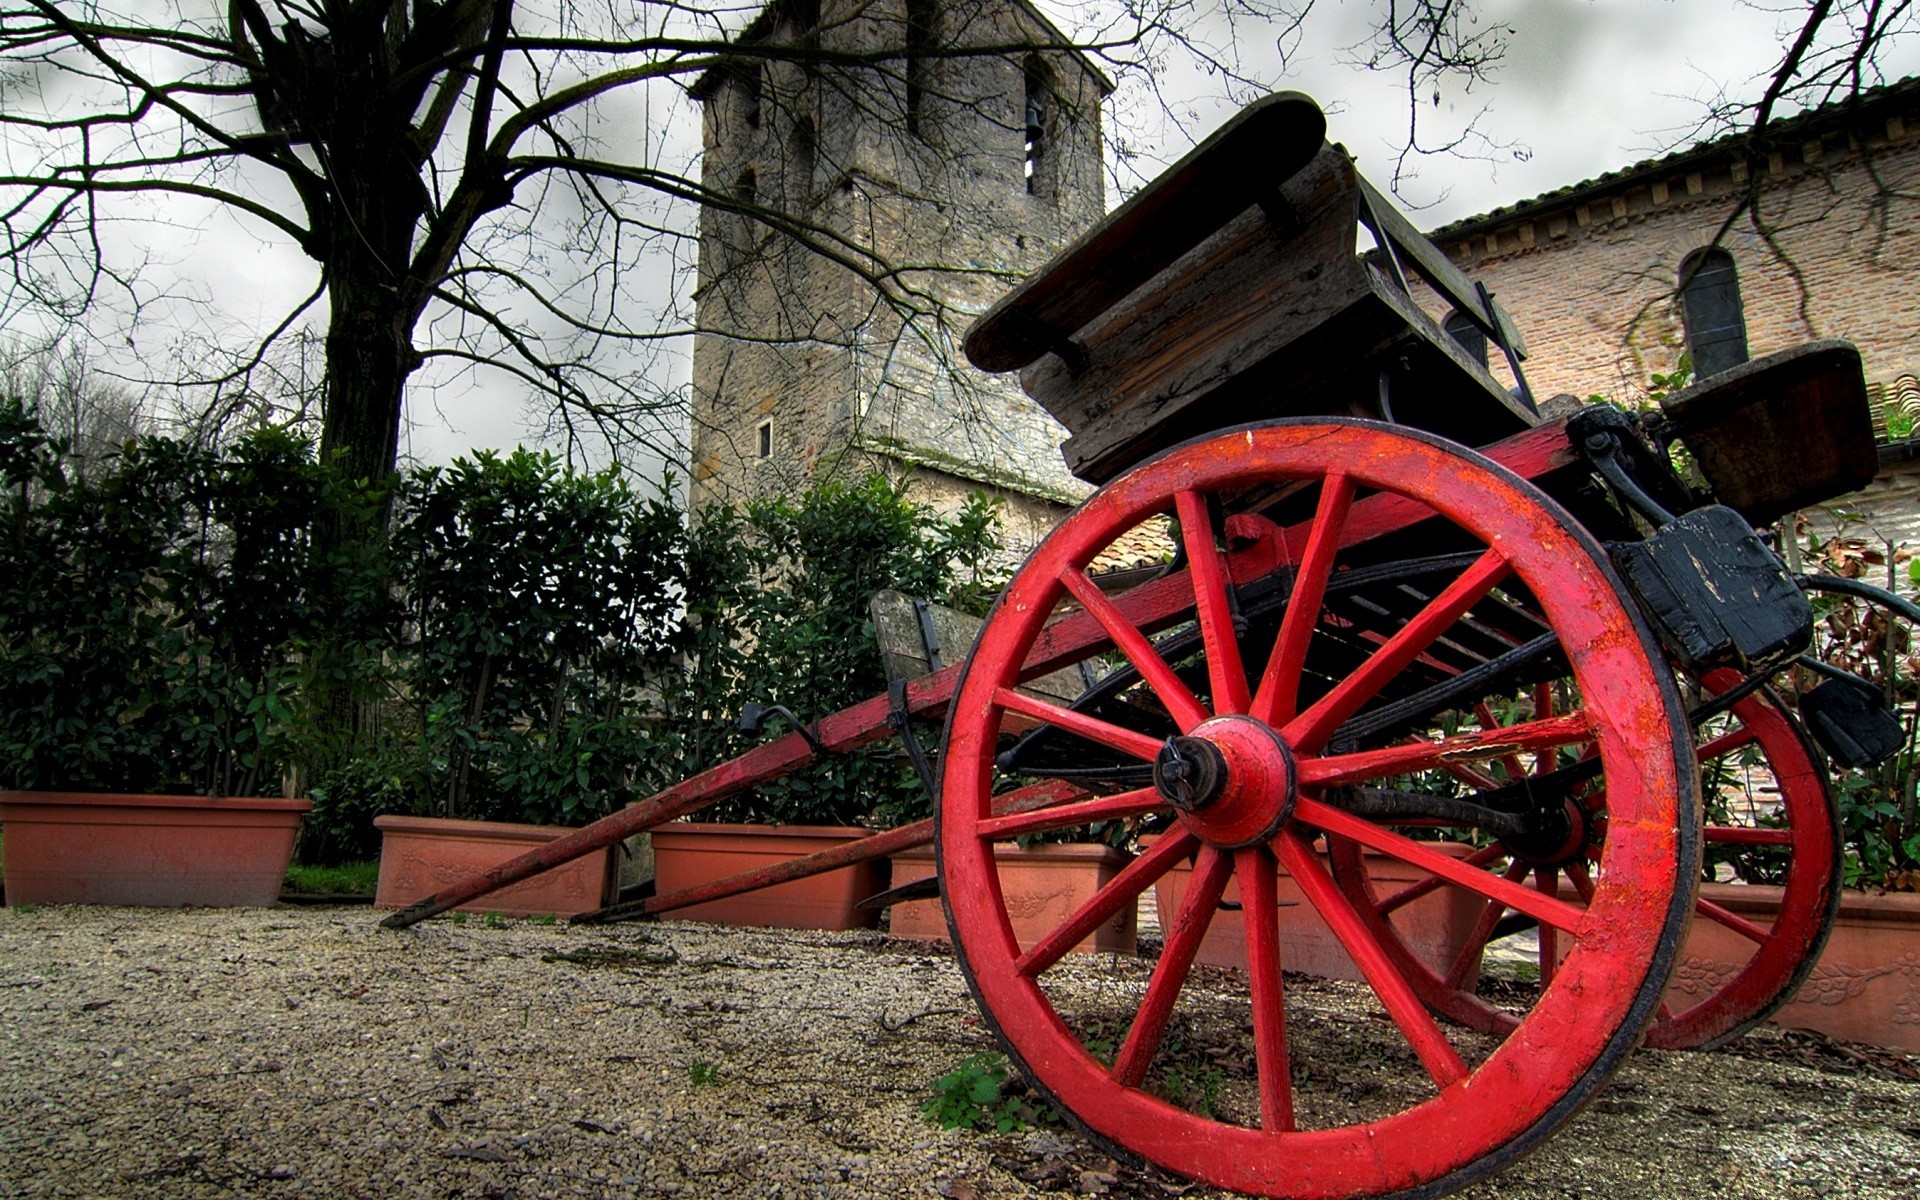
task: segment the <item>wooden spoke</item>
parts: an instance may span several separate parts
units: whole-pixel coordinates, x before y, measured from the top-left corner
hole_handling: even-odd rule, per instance
[[[1543,988],[1551,985],[1558,963],[1557,931],[1552,925],[1541,923],[1537,930],[1537,941],[1539,961],[1539,979]],[[1536,889],[1544,895],[1558,897],[1558,871],[1553,866],[1542,867],[1535,873]]]
[[[1193,836],[1182,829],[1163,838],[1125,868],[1062,923],[1016,961],[1015,968],[1021,976],[1031,978],[1040,974],[1138,897],[1192,850],[1198,841]]]
[[[1236,851],[1235,865],[1241,893],[1248,959],[1255,1062],[1261,1108],[1262,1129],[1285,1132],[1294,1128],[1289,1055],[1285,1020],[1275,858],[1267,848],[1255,846]]]
[[[1195,594],[1195,607],[1207,659],[1215,715],[1246,712],[1250,701],[1228,590],[1232,585],[1225,563],[1214,543],[1214,528],[1204,495],[1184,489],[1176,494],[1175,500]]]
[[[993,693],[993,702],[1004,708],[1054,725],[1071,733],[1149,762],[1154,760],[1163,744],[1161,740],[1108,723],[1035,698],[1004,686]]]
[[[1578,936],[1585,919],[1585,911],[1563,901],[1467,865],[1408,838],[1326,804],[1303,796],[1296,803],[1296,817],[1298,821],[1350,839],[1472,891],[1500,901],[1509,907]]]
[[[1486,947],[1506,909],[1505,905],[1489,898],[1484,903],[1480,914],[1472,931],[1453,961],[1445,978],[1446,986],[1455,990],[1471,990],[1477,983]],[[1507,869],[1503,877],[1509,882],[1515,883],[1529,872],[1529,865],[1522,861],[1514,861]]]
[[[1298,767],[1301,787],[1322,788],[1482,761],[1519,750],[1540,750],[1590,740],[1593,730],[1589,717],[1583,712],[1435,741],[1424,741],[1349,754],[1303,759]]]
[[[1791,829],[1763,828],[1739,826],[1709,826],[1703,831],[1705,840],[1711,844],[1771,845],[1789,847],[1794,843],[1794,835]]]
[[[1181,732],[1187,732],[1210,716],[1199,700],[1163,659],[1143,632],[1123,615],[1081,569],[1070,567],[1060,573],[1060,579],[1069,592],[1112,638],[1115,645],[1138,671],[1145,682],[1166,707]]]
[[[1143,1082],[1210,921],[1232,873],[1233,859],[1208,845],[1202,849],[1192,873],[1186,897],[1172,928],[1167,931],[1161,954],[1129,1032],[1115,1060],[1111,1075],[1122,1086],[1137,1087]]]
[[[1735,750],[1753,744],[1758,740],[1755,732],[1743,726],[1724,733],[1701,745],[1696,752],[1697,760],[1704,763],[1723,757]]]
[[[1510,565],[1500,553],[1491,549],[1408,621],[1353,673],[1343,680],[1305,712],[1283,726],[1282,733],[1288,743],[1300,752],[1317,752],[1334,730],[1420,655],[1456,621],[1511,573]]]
[[[1439,889],[1447,882],[1437,875],[1430,875],[1397,891],[1378,901],[1374,907],[1384,916]],[[1508,851],[1501,843],[1496,842],[1472,853],[1462,860],[1465,864],[1476,867],[1485,866],[1507,855]]]
[[[1279,632],[1250,709],[1252,715],[1270,725],[1283,725],[1296,715],[1299,683],[1312,634],[1319,621],[1321,605],[1354,492],[1352,481],[1344,472],[1331,472],[1323,483],[1311,533],[1297,571]]]
[[[1156,789],[1150,787],[1066,804],[1059,804],[1035,811],[983,819],[977,828],[981,836],[998,841],[1065,828],[1087,825],[1100,821],[1136,816],[1166,807],[1166,802]]]
[[[1282,863],[1353,960],[1438,1087],[1443,1090],[1466,1075],[1467,1067],[1417,996],[1364,925],[1324,867],[1295,829],[1283,830],[1274,845]]]
[[[1713,902],[1700,898],[1696,903],[1697,914],[1715,922],[1757,944],[1766,942],[1770,935],[1769,931]]]

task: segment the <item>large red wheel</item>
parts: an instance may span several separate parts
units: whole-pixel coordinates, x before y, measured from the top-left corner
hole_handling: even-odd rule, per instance
[[[1709,871],[1719,857],[1741,856],[1748,873],[1763,877],[1758,890],[1778,888],[1777,906],[1726,904],[1740,889],[1696,900],[1696,919],[1719,924],[1745,946],[1744,961],[1682,962],[1646,1036],[1646,1045],[1663,1049],[1712,1048],[1733,1039],[1766,1018],[1796,992],[1817,961],[1838,904],[1839,843],[1836,811],[1823,769],[1803,730],[1765,692],[1750,692],[1701,726],[1697,746],[1707,800],[1703,840]],[[1472,899],[1479,912],[1461,945],[1449,948],[1449,962],[1435,963],[1418,952],[1410,906],[1423,902],[1431,913],[1437,897],[1462,898],[1460,890],[1434,875],[1381,888],[1369,879],[1361,846],[1346,839],[1333,839],[1331,853],[1337,880],[1413,987],[1433,1010],[1484,1032],[1503,1035],[1518,1027],[1530,990],[1513,984],[1511,967],[1521,965],[1534,980],[1552,979],[1561,949],[1552,928],[1542,929],[1498,902]],[[1595,779],[1581,781],[1572,792],[1584,836],[1544,848],[1488,839],[1475,856],[1519,881],[1581,902],[1592,887],[1607,827],[1606,789]],[[1515,779],[1543,779],[1565,770],[1565,749],[1551,755],[1509,755],[1484,772],[1458,770],[1465,788],[1498,788]],[[1550,717],[1566,688],[1543,684],[1513,708],[1531,719]],[[1490,945],[1520,931],[1524,960],[1499,973],[1487,970]],[[1731,691],[1744,682],[1736,672],[1718,670],[1703,680],[1703,699]],[[1755,917],[1740,911],[1771,907],[1771,916]]]
[[[1484,1174],[1530,1148],[1590,1097],[1638,1040],[1654,1013],[1691,906],[1698,860],[1697,771],[1674,685],[1598,548],[1541,492],[1476,454],[1420,433],[1357,420],[1258,424],[1180,446],[1111,483],[1068,518],[1030,557],[983,627],[949,716],[937,841],[949,924],[970,984],[1009,1052],[1029,1078],[1094,1136],[1182,1174],[1241,1191],[1288,1198],[1437,1194]],[[1355,785],[1475,765],[1503,754],[1591,746],[1608,790],[1609,834],[1585,905],[1523,886],[1485,863],[1448,856],[1338,802]],[[1566,950],[1538,999],[1503,1040],[1439,1026],[1392,955],[1340,888],[1315,843],[1320,835],[1353,840],[1514,909],[1555,930]],[[1582,705],[1550,718],[1409,745],[1355,736],[1384,705],[1406,701],[1405,677],[1462,681],[1455,650],[1469,643],[1511,644],[1523,613],[1550,630]],[[1061,926],[1022,944],[1002,896],[995,844],[1045,831],[1159,814],[1168,832]],[[1053,971],[1073,945],[1192,855],[1193,878],[1150,977],[1097,1013]],[[1090,752],[1154,767],[1154,785],[1034,812],[996,814],[993,795],[1021,782],[996,765],[1004,737],[1038,720]],[[1053,666],[1042,638],[1049,621],[1077,608],[1095,619],[1143,680],[1134,708],[1164,718],[1152,732],[1038,699],[1018,686]],[[1329,1022],[1298,1010],[1281,986],[1288,950],[1276,865],[1358,964],[1386,1021]],[[1170,511],[1180,524],[1185,572],[1110,598],[1088,580],[1088,564],[1127,531]],[[1443,554],[1429,562],[1453,566],[1396,616],[1405,587],[1369,599],[1362,623],[1321,620],[1330,579],[1381,552]],[[1199,1029],[1244,1040],[1245,1051],[1196,1110],[1161,1078],[1175,1038]],[[1229,995],[1191,964],[1228,883],[1238,880],[1250,971]],[[1248,594],[1277,580],[1290,591],[1269,653],[1242,654]],[[1321,1088],[1355,1052],[1405,1059],[1405,1078],[1367,1090]],[[1220,523],[1215,514],[1253,509],[1296,523],[1265,538],[1280,567],[1251,579],[1258,522]],[[1183,619],[1197,625],[1204,655],[1170,663],[1148,636]],[[1181,588],[1187,607],[1170,618],[1153,607]],[[1339,1048],[1341,1030],[1392,1044]]]

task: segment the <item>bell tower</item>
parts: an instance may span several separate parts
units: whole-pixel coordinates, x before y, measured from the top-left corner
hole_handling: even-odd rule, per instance
[[[1005,499],[1010,548],[1022,551],[1088,490],[1067,473],[1057,450],[1066,433],[1008,377],[987,377],[966,366],[958,344],[976,314],[1104,213],[1099,109],[1111,83],[1040,15],[1021,0],[775,0],[742,32],[741,46],[769,46],[766,56],[742,55],[707,72],[693,89],[703,111],[703,184],[720,201],[701,213],[693,370],[693,504],[746,502],[876,470],[913,480],[916,496],[943,507],[980,488]]]

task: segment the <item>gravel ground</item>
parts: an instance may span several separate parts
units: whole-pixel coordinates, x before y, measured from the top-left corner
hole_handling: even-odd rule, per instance
[[[90,907],[0,911],[0,1196],[145,1197],[806,1197],[1216,1196],[1178,1180],[1118,1162],[1062,1128],[998,1135],[934,1129],[918,1113],[930,1081],[992,1043],[949,955],[877,935],[765,932],[673,923],[573,929],[533,922],[436,921],[402,932],[379,930],[367,908],[150,911]],[[1910,1062],[1761,1033],[1720,1054],[1638,1054],[1602,1096],[1530,1158],[1465,1192],[1464,1197],[1920,1197],[1920,1087]],[[1290,988],[1291,1020],[1302,1030],[1377,1032],[1366,994],[1352,985],[1300,980]],[[1390,1094],[1409,1064],[1351,1053],[1313,1077],[1323,1096]],[[1144,970],[1138,961],[1089,957],[1063,969],[1094,994]]]

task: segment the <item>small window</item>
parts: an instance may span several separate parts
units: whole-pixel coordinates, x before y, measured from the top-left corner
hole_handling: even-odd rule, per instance
[[[1447,317],[1443,325],[1445,333],[1483,367],[1489,364],[1489,347],[1487,335],[1466,313],[1456,310]]]
[[[1047,128],[1051,93],[1046,68],[1038,56],[1028,58],[1025,70],[1024,131],[1025,160],[1024,171],[1026,189],[1029,194],[1041,194],[1041,170],[1047,150]]]
[[[741,107],[744,121],[749,129],[759,129],[762,121],[762,74],[760,65],[754,64],[741,69],[737,77],[741,90]]]
[[[772,449],[773,439],[772,422],[770,418],[759,423],[756,430],[756,452],[758,458],[764,460],[772,457]]]
[[[757,196],[757,177],[753,168],[746,168],[737,176],[734,188],[734,197],[741,205],[750,206],[755,204]]]
[[[1707,378],[1749,360],[1743,309],[1734,259],[1726,250],[1709,247],[1690,256],[1683,262],[1679,277],[1680,298],[1688,352],[1696,379]]]
[[[810,117],[802,117],[795,123],[792,134],[792,165],[796,195],[802,199],[810,198],[812,194],[817,155],[817,137],[814,122]]]

